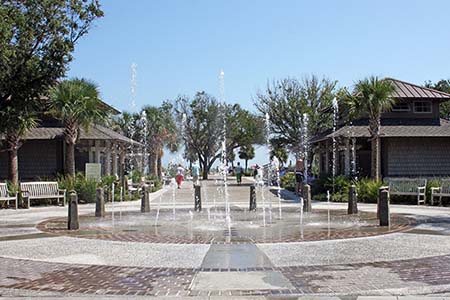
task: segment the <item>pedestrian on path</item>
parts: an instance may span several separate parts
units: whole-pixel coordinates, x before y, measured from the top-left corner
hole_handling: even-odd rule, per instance
[[[294,171],[296,182],[296,186],[295,190],[297,195],[301,195],[301,191],[303,187],[304,175],[304,163],[303,159],[299,158],[296,162],[295,170]]]
[[[238,186],[239,185],[241,185],[242,181],[243,169],[240,165],[240,162],[238,162],[236,167],[235,168],[235,173]]]
[[[181,185],[184,179],[184,175],[185,169],[179,164],[177,168],[176,180],[178,188],[179,190],[181,187]]]
[[[199,185],[200,165],[199,167],[199,165],[196,161],[192,166],[192,171],[191,169],[193,180],[193,185]]]

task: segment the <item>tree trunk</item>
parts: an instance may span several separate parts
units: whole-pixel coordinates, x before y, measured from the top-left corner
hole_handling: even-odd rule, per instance
[[[245,172],[249,171],[248,170],[248,159],[245,159]]]
[[[10,135],[7,135],[6,138],[8,146],[8,175],[9,179],[14,185],[18,185],[19,174],[18,173],[18,152],[20,140],[18,136],[14,134]]]
[[[371,172],[372,178],[378,181],[382,180],[381,179],[380,164],[381,159],[380,142],[380,138],[378,137],[374,137],[371,142],[371,149],[372,147],[371,156]]]
[[[369,129],[372,138],[371,143],[371,175],[374,180],[381,181],[381,160],[380,141],[381,119],[380,115],[375,116],[369,120]]]
[[[9,150],[8,154],[9,158],[9,179],[14,185],[18,185],[18,152],[16,148]]]
[[[159,179],[162,179],[162,157],[161,152],[159,156],[158,154],[157,161],[157,175]]]
[[[77,141],[78,137],[78,128],[79,128],[76,122],[68,122],[65,124],[64,135],[66,145],[65,168],[65,174],[68,176],[74,176],[75,174],[75,145]]]
[[[208,165],[205,161],[203,164],[203,177],[202,175],[203,180],[207,180],[208,179],[208,175],[209,169]]]
[[[157,155],[155,153],[151,152],[150,151],[149,158],[149,174],[153,176],[158,176],[157,159]]]
[[[69,176],[73,177],[75,174],[75,152],[74,154],[75,148],[75,144],[71,142],[68,143],[66,140],[66,148],[65,167],[65,172],[67,176]]]

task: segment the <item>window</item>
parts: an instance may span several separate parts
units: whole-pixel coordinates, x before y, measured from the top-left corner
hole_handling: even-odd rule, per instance
[[[410,111],[410,108],[409,103],[404,102],[402,103],[397,103],[392,106],[392,111],[395,112],[399,112]]]
[[[414,102],[414,112],[417,113],[431,113],[432,111],[432,107],[431,102],[425,101],[416,101],[418,102]]]

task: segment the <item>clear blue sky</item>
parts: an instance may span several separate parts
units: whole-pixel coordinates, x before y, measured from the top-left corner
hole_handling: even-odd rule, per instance
[[[450,78],[450,26],[449,22],[450,1],[386,0],[327,0],[312,1],[218,0],[118,0],[110,1],[102,0],[105,17],[96,23],[89,35],[82,39],[77,46],[69,75],[90,78],[99,84],[103,98],[112,105],[122,110],[130,110],[130,65],[134,62],[138,65],[136,103],[138,108],[145,104],[156,105],[167,99],[173,99],[180,94],[192,95],[197,91],[202,90],[217,96],[219,88],[218,77],[221,68],[225,71],[226,101],[240,103],[245,107],[253,110],[252,97],[258,89],[264,88],[267,80],[315,74],[337,80],[341,86],[351,86],[356,80],[369,75],[388,76],[419,84],[427,80],[435,81],[442,78]]]

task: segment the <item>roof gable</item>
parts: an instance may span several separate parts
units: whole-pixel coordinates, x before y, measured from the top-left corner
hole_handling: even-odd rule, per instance
[[[398,98],[423,98],[434,99],[442,101],[446,101],[450,100],[450,94],[435,90],[430,88],[424,87],[392,78],[387,78],[385,79],[391,81],[394,87],[393,97]]]

